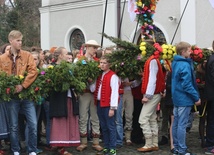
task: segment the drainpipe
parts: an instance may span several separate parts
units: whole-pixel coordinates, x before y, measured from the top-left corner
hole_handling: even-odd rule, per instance
[[[116,37],[121,38],[121,34],[119,33],[120,29],[120,25],[121,15],[121,0],[117,0],[117,32],[118,36]]]

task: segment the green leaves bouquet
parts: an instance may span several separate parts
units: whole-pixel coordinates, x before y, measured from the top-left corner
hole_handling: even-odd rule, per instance
[[[72,68],[74,76],[80,81],[84,83],[86,85],[87,85],[96,80],[96,78],[100,75],[101,71],[99,67],[99,61],[91,61],[91,60],[89,61],[85,56],[81,56],[78,61],[74,64],[73,65],[73,70]]]

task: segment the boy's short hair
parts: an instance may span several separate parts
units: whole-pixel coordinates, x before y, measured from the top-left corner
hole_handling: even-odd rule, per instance
[[[110,62],[110,60],[108,55],[104,55],[99,59],[102,60],[106,60],[109,64]]]
[[[33,54],[31,55],[36,55],[39,60],[40,58],[39,57],[39,53],[37,51],[33,51],[29,53]]]
[[[182,55],[183,50],[184,51],[188,51],[186,50],[192,46],[188,43],[186,42],[181,42],[177,44],[176,47],[176,51],[178,55]]]
[[[32,47],[31,47],[30,51],[33,52],[38,52],[39,53],[43,50],[39,47],[34,46]]]
[[[23,37],[22,33],[20,31],[16,30],[13,30],[9,33],[8,38],[9,42],[11,39],[16,39],[20,37]]]

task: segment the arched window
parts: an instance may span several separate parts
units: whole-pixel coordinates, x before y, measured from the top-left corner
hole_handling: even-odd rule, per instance
[[[166,39],[164,34],[157,26],[153,25],[154,29],[153,28],[154,32],[153,30],[154,34],[154,35],[156,42],[160,44],[161,45],[165,43],[166,43]],[[138,46],[141,42],[141,35],[140,35],[137,41]]]
[[[80,29],[76,29],[71,33],[70,40],[70,49],[72,50],[76,49],[80,49],[83,43],[85,43],[85,38],[81,30]]]

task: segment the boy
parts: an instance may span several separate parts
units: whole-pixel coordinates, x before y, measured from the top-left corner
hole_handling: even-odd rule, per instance
[[[103,151],[104,155],[116,155],[116,111],[118,106],[119,96],[119,79],[117,75],[111,70],[108,68],[110,68],[110,64],[108,59],[105,55],[101,57],[100,62],[100,67],[103,72],[98,78],[95,85],[91,85],[91,91],[94,91],[94,95],[95,103],[97,106],[97,111],[103,135],[104,149]]]
[[[174,120],[172,128],[173,143],[178,155],[193,155],[192,153],[187,151],[186,140],[186,128],[190,112],[194,104],[199,105],[200,105],[201,99],[200,101],[199,95],[197,91],[196,79],[195,78],[193,66],[192,59],[190,59],[191,50],[191,46],[189,43],[185,42],[181,42],[176,45],[176,50],[178,55],[175,55],[172,64],[172,97],[174,106],[173,110]]]
[[[23,89],[27,89],[34,81],[36,78],[38,73],[37,71],[36,64],[35,64],[33,56],[29,52],[21,50],[23,34],[22,33],[16,30],[14,30],[9,33],[8,37],[11,47],[10,51],[0,56],[0,71],[4,71],[5,72],[9,75],[23,75],[27,71],[27,75],[24,80],[23,83],[18,85],[14,86],[16,90],[16,93],[20,93]],[[5,104],[7,105],[10,124],[10,135],[11,149],[14,154],[15,155],[19,155],[20,153],[20,149],[18,137],[18,114],[20,110],[24,113],[27,120],[27,122],[29,129],[28,136],[29,134],[28,149],[29,155],[36,155],[37,145],[37,121],[35,109],[34,102],[31,101],[26,99],[24,100],[17,99],[13,99],[7,103]]]

